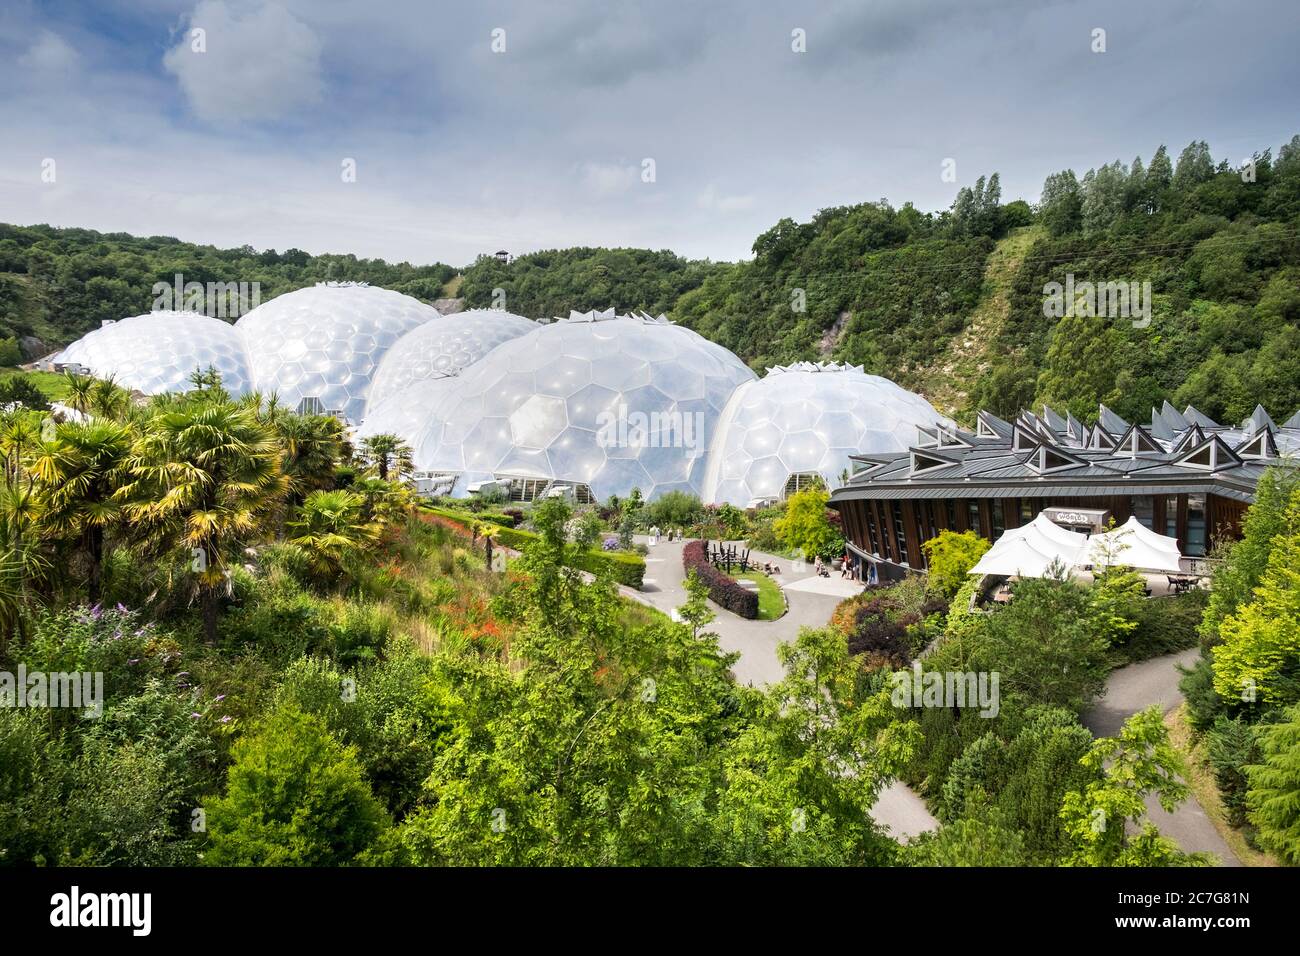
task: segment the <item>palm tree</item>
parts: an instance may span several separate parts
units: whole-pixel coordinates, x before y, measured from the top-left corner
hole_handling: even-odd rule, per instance
[[[261,519],[276,507],[288,487],[280,468],[280,450],[273,431],[250,408],[196,397],[155,414],[146,424],[127,463],[133,479],[122,490],[128,515],[137,521],[146,540],[157,550],[179,547],[190,551],[202,608],[204,632],[209,643],[216,642],[220,590],[228,587],[227,570],[237,549],[257,533]]]
[[[33,449],[39,445],[42,425],[48,416],[22,409],[0,414],[0,459],[3,463],[2,483],[0,487],[0,620],[1,650],[9,637],[22,629],[24,607],[28,604],[31,583],[44,581],[50,570],[50,564],[40,549],[34,530],[38,523],[39,509],[35,493],[33,476],[27,466]]]
[[[282,447],[282,468],[289,483],[291,504],[298,505],[312,491],[329,489],[333,485],[334,471],[342,455],[344,440],[342,424],[333,416],[307,415],[281,412],[271,419]]]
[[[366,521],[376,520],[382,524],[389,524],[397,521],[410,512],[414,496],[409,486],[396,484],[376,477],[367,477],[356,480],[349,489],[363,498],[362,518]]]
[[[364,500],[362,496],[346,490],[317,490],[308,495],[304,501],[297,518],[289,523],[291,534],[289,541],[303,550],[315,571],[323,578],[333,577],[377,539],[379,531],[378,524],[364,520],[362,514]]]
[[[129,478],[125,466],[133,445],[134,434],[128,425],[101,419],[84,422],[70,422],[59,425],[52,441],[42,442],[34,455],[30,469],[36,480],[36,493],[40,508],[40,522],[46,533],[60,538],[77,536],[89,562],[87,596],[90,603],[98,603],[101,596],[106,531],[123,517],[123,503],[117,492]]]
[[[64,402],[67,406],[84,415],[88,415],[92,403],[96,379],[91,376],[68,372],[66,376]]]
[[[370,467],[375,468],[379,478],[387,481],[391,472],[399,481],[413,470],[413,451],[398,435],[387,433],[381,433],[364,438],[359,451]]]

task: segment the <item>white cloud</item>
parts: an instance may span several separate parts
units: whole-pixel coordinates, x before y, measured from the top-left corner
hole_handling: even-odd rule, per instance
[[[589,162],[582,165],[581,170],[582,181],[587,191],[596,198],[604,199],[624,194],[639,180],[639,170],[637,166],[612,163]]]
[[[731,212],[747,210],[754,206],[755,200],[752,195],[723,195],[719,193],[714,184],[710,183],[697,198],[697,205],[701,208],[721,212]]]
[[[35,41],[24,54],[19,57],[18,64],[20,68],[47,74],[69,73],[77,66],[78,54],[62,37],[50,30],[42,30]]]
[[[197,115],[208,121],[257,121],[277,118],[319,101],[324,85],[321,70],[321,41],[314,30],[277,3],[264,3],[257,7],[228,5],[224,0],[201,0],[194,10],[178,44],[164,55],[164,67],[175,76]],[[202,30],[203,53],[196,50],[194,30]]]

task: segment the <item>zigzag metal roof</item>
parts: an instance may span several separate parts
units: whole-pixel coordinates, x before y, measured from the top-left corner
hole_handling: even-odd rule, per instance
[[[1158,450],[1132,454],[1123,448],[1087,448],[1094,431],[1081,430],[1072,415],[1063,417],[1044,405],[1041,415],[1023,410],[1012,424],[984,412],[980,416],[997,437],[957,430],[946,444],[942,432],[923,428],[920,440],[908,453],[854,456],[862,467],[832,495],[832,502],[851,499],[1025,497],[1076,497],[1203,492],[1249,503],[1264,471],[1271,465],[1297,466],[1300,449],[1300,411],[1279,428],[1260,406],[1240,427],[1222,426],[1190,406],[1181,413],[1166,401],[1161,409],[1152,409],[1152,426],[1131,425],[1101,405],[1096,427],[1114,444],[1134,429],[1142,429]],[[1260,458],[1239,456],[1264,431],[1280,457]],[[952,466],[913,472],[912,453],[953,460]],[[1220,466],[1214,470],[1188,462],[1213,443],[1227,447],[1215,453]],[[1063,465],[1043,471],[1037,467],[1042,448]],[[1018,432],[1022,448],[1013,447]]]

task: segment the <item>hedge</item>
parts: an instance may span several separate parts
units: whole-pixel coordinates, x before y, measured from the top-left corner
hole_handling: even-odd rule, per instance
[[[688,577],[691,570],[695,570],[700,580],[708,586],[710,598],[718,605],[746,619],[757,619],[759,606],[757,592],[743,587],[734,579],[719,570],[708,561],[705,540],[695,540],[686,544],[683,550],[683,565]]]
[[[646,568],[645,561],[641,556],[625,552],[610,552],[587,550],[581,554],[575,566],[579,569],[595,574],[607,569],[616,582],[639,590],[642,586]],[[491,535],[495,543],[522,552],[539,539],[537,534],[525,530],[499,525]],[[452,510],[426,507],[427,512],[463,525],[472,517],[490,521],[488,515],[470,515]]]

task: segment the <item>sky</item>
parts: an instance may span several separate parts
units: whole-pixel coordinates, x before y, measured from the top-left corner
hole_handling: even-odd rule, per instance
[[[0,25],[0,221],[171,236],[194,242],[465,265],[481,254],[589,245],[665,248],[691,258],[748,259],[754,238],[784,217],[805,221],[822,208],[882,199],[939,212],[980,175],[999,172],[1004,199],[1036,200],[1047,173],[1149,155],[1163,142],[1174,155],[1193,138],[1207,140],[1215,157],[1237,163],[1300,132],[1300,6],[1293,0],[1238,2],[990,0],[708,0],[587,0],[447,3],[434,0],[61,0],[4,0]]]

